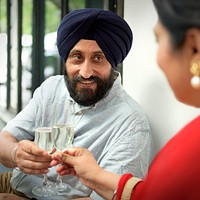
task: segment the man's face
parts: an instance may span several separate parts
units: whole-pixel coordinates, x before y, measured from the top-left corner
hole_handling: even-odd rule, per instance
[[[71,96],[75,101],[81,105],[85,106],[89,106],[94,104],[100,100],[112,86],[115,79],[115,74],[110,64],[106,58],[104,54],[98,45],[95,40],[86,40],[82,39],[76,44],[70,52],[68,58],[66,62],[65,73],[65,78],[67,86]]]

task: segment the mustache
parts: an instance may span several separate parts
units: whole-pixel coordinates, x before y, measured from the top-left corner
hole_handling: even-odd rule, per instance
[[[95,76],[90,76],[89,78],[85,78],[81,76],[77,76],[73,78],[73,82],[89,81],[101,82],[101,79],[99,77]]]

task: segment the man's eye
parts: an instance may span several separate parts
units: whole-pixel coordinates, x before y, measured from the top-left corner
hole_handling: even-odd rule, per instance
[[[103,61],[103,57],[101,56],[94,56],[94,61],[99,62]]]
[[[82,57],[83,56],[79,55],[76,54],[72,56],[73,59],[77,59],[78,60],[82,58]]]

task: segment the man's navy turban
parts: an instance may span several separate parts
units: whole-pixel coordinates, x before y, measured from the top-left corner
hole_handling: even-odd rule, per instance
[[[81,9],[72,11],[65,16],[62,20],[57,33],[57,44],[58,50],[63,62],[66,62],[68,55],[70,51],[78,41],[88,35],[94,40],[95,40],[100,47],[104,53],[108,61],[109,61],[113,68],[116,68],[118,64],[122,62],[127,55],[132,45],[133,36],[131,29],[125,20],[116,14],[110,11],[100,9],[92,8]]]

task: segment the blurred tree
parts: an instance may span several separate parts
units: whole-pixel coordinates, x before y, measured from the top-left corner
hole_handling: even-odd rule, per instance
[[[61,18],[61,0],[45,0],[45,34],[52,32],[53,32],[58,29],[57,28],[60,22]],[[32,1],[34,0],[24,0],[23,3],[23,34],[31,34],[32,30]],[[75,0],[69,0],[69,9],[72,10],[85,7],[85,0],[79,0],[73,1]],[[2,0],[0,0],[0,1],[4,1]],[[4,0],[5,2],[7,1],[5,0]],[[66,3],[68,2],[67,0]]]
[[[0,0],[0,33],[5,33],[6,31],[6,30],[7,24],[6,26],[7,21],[6,12],[6,8],[7,0]]]

